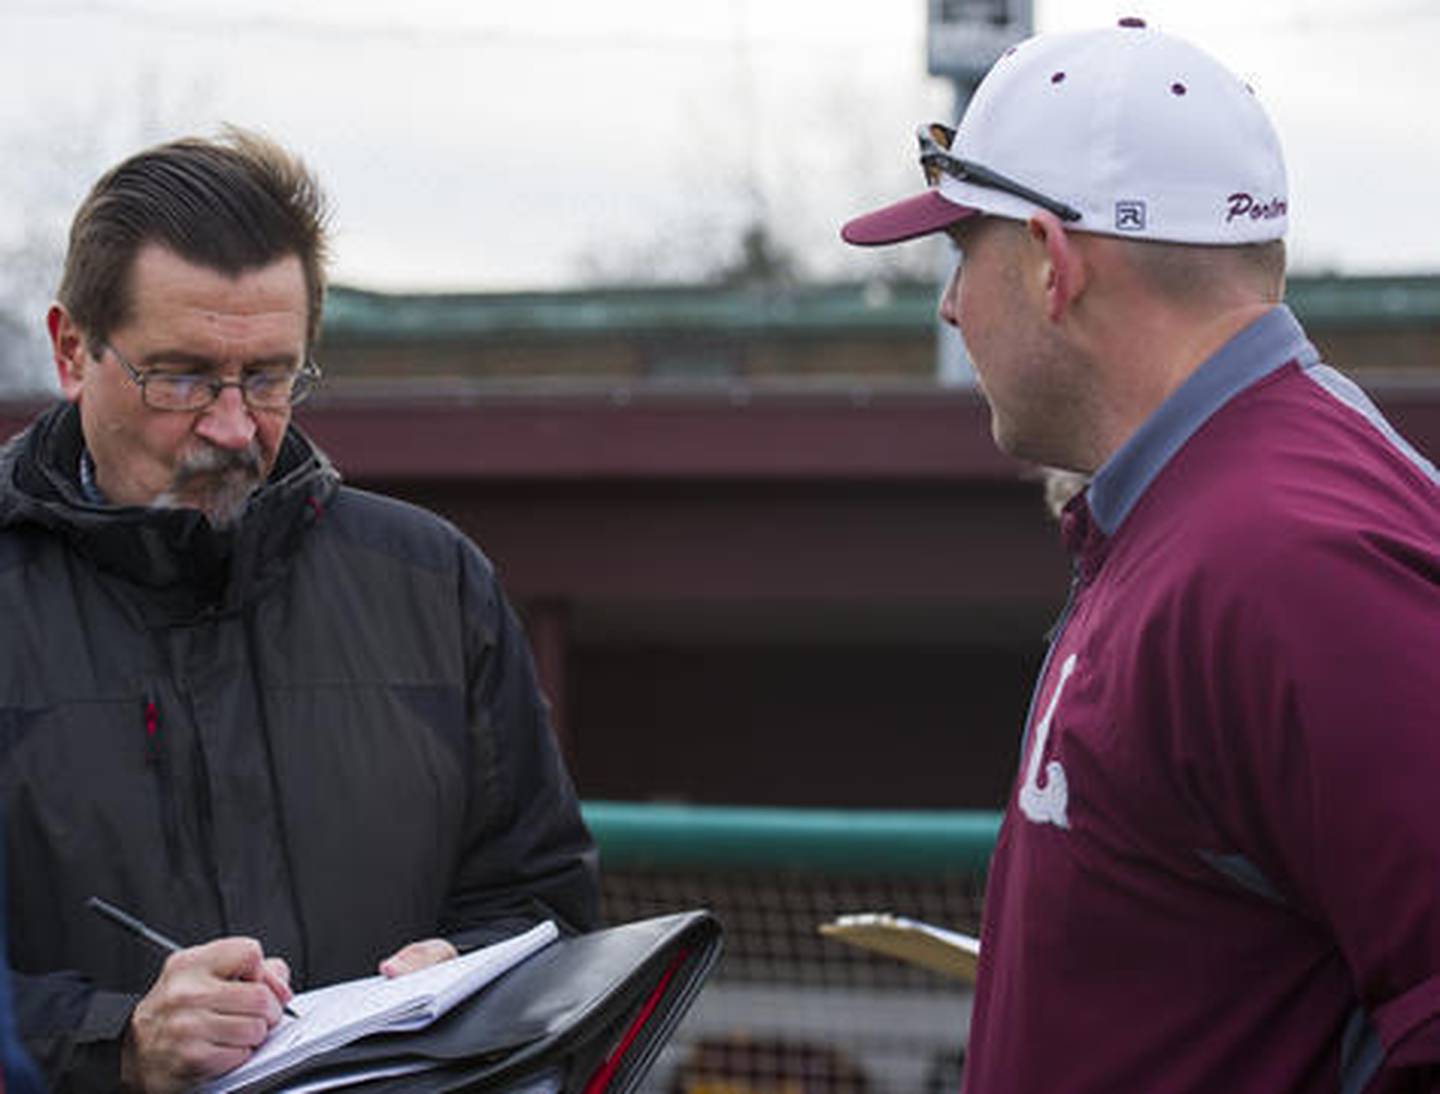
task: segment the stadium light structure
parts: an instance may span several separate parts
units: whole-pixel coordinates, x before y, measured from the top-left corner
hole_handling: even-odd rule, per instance
[[[930,74],[950,79],[954,89],[953,120],[959,121],[977,84],[1005,49],[1033,33],[1033,0],[927,0],[927,67]],[[974,386],[975,375],[961,338],[954,329],[937,320],[936,353],[936,376],[943,385]],[[942,287],[954,271],[947,253],[940,258]]]

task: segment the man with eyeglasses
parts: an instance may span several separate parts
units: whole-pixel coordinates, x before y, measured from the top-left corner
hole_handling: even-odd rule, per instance
[[[323,200],[313,175],[279,146],[235,130],[219,141],[180,140],[136,154],[99,179],[75,217],[61,287],[47,318],[63,399],[0,452],[0,798],[6,810],[10,951],[20,1032],[54,1090],[184,1091],[241,1063],[277,1022],[292,991],[381,971],[393,976],[552,918],[573,931],[595,926],[598,900],[593,847],[549,725],[527,645],[486,558],[450,524],[412,506],[343,486],[329,461],[290,420],[321,374],[311,355],[320,327],[326,245]],[[164,961],[86,908],[91,895],[114,903],[185,947]]]
[[[1127,18],[1117,28],[1033,37],[1001,56],[978,88],[958,129],[924,127],[919,150],[929,190],[848,223],[843,238],[867,246],[947,232],[962,256],[939,310],[964,336],[1002,450],[1091,480],[1061,515],[1075,578],[1037,683],[1020,748],[1020,766],[988,874],[978,977],[963,1087],[967,1094],[1440,1090],[1440,705],[1440,474],[1344,375],[1325,365],[1282,300],[1289,197],[1279,142],[1253,90],[1197,48]]]

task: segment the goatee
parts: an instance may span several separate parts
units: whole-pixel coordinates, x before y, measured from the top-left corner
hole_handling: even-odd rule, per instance
[[[203,512],[213,527],[223,530],[238,524],[244,513],[250,497],[264,481],[259,446],[253,443],[243,449],[225,449],[206,444],[185,454],[176,466],[170,488],[155,499],[154,506],[162,508],[195,508]]]

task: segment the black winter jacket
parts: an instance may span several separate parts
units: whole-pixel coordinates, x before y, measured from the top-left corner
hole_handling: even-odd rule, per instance
[[[158,972],[158,958],[85,907],[88,895],[103,896],[185,943],[246,934],[289,962],[297,989],[371,973],[379,959],[409,941],[441,933],[465,948],[550,916],[569,929],[589,929],[598,917],[594,850],[552,735],[525,640],[486,559],[454,526],[414,506],[342,486],[327,459],[292,426],[274,470],[235,531],[221,535],[197,511],[101,507],[84,502],[76,480],[82,442],[75,408],[61,404],[0,451],[0,795],[7,817],[10,949],[22,1035],[55,1089],[113,1089],[120,1041],[132,1007]]]

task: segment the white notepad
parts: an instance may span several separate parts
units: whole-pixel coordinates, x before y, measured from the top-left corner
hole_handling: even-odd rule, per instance
[[[554,922],[547,921],[522,934],[404,976],[389,978],[377,975],[297,994],[289,1004],[299,1017],[282,1019],[267,1039],[244,1064],[200,1088],[207,1094],[222,1094],[287,1069],[298,1062],[373,1033],[409,1031],[425,1027],[479,989],[553,941],[559,934]]]

